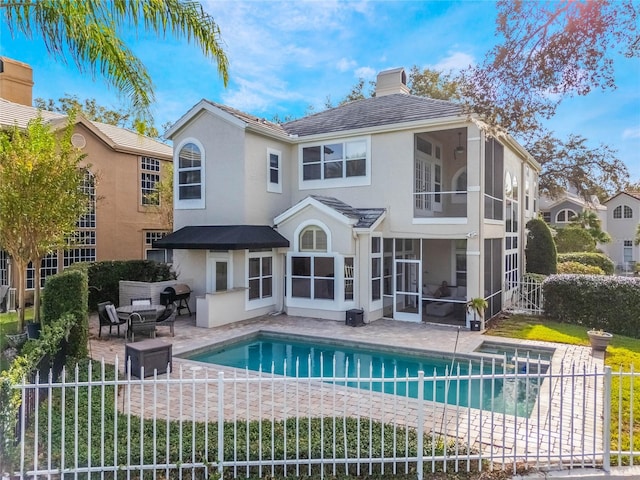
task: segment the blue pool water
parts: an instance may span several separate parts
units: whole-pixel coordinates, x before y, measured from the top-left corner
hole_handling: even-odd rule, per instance
[[[434,358],[425,356],[406,355],[326,344],[310,343],[303,341],[259,336],[248,340],[188,356],[190,360],[245,369],[301,378],[318,377],[334,377],[354,379],[336,383],[358,388],[417,398],[418,381],[386,382],[365,380],[369,378],[417,377],[418,371],[423,371],[426,377],[436,376],[443,377],[452,365],[451,358]],[[542,378],[532,375],[522,375],[521,378],[504,380],[487,378],[471,380],[443,379],[425,382],[424,399],[455,404],[466,406],[491,410],[495,412],[528,416],[532,410]],[[479,361],[465,359],[453,362],[453,370],[456,375],[459,363],[461,376],[480,374],[481,365]],[[489,376],[495,367],[495,373],[502,373],[503,367],[498,363],[493,367],[490,362],[485,362],[482,373]]]

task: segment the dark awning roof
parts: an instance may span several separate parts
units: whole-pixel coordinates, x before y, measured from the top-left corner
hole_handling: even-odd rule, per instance
[[[236,250],[268,248],[289,247],[289,241],[270,226],[254,225],[229,225],[227,226],[186,226],[170,234],[159,240],[153,242],[153,248],[186,249]]]

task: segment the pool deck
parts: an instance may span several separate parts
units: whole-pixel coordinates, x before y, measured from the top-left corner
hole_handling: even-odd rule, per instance
[[[269,417],[286,418],[293,410],[299,415],[332,415],[337,405],[340,415],[360,415],[364,408],[373,418],[401,425],[415,425],[417,418],[424,418],[425,431],[436,431],[498,455],[502,448],[507,453],[515,450],[524,454],[535,451],[551,455],[561,450],[565,454],[579,450],[577,443],[601,445],[601,431],[596,427],[576,440],[567,427],[578,418],[573,412],[585,412],[585,418],[597,418],[602,413],[593,411],[596,388],[589,376],[571,381],[543,382],[533,414],[529,419],[517,418],[469,409],[430,403],[428,409],[420,409],[417,401],[386,394],[308,382],[299,390],[294,379],[284,383],[246,383],[224,392],[225,417],[231,419],[254,419],[260,417],[264,404],[257,401],[259,394],[276,400],[269,403]],[[500,338],[453,327],[385,320],[379,320],[360,327],[347,326],[342,322],[301,317],[292,317],[282,314],[274,316],[267,315],[229,325],[208,329],[195,326],[195,316],[179,316],[175,323],[175,337],[171,337],[168,328],[158,328],[156,338],[172,343],[174,359],[172,377],[217,379],[218,372],[223,372],[226,378],[256,378],[257,373],[214,365],[205,365],[178,357],[184,353],[260,332],[272,332],[367,344],[390,349],[408,349],[448,355],[454,352],[461,357],[474,352],[483,341],[556,348],[551,364],[553,374],[599,370],[603,369],[603,354],[594,354],[586,347]],[[117,356],[122,373],[126,339],[110,336],[104,327],[102,338],[98,338],[98,321],[94,315],[90,321],[90,356],[114,365]],[[198,420],[216,418],[217,394],[211,386],[202,400],[189,388],[177,387],[154,404],[153,411],[170,411],[172,398],[179,394],[190,406],[194,397],[198,405],[193,410]],[[152,395],[153,381],[141,392],[134,388],[130,393],[129,412],[147,416],[152,414],[148,399]],[[333,403],[326,401],[327,395],[333,395]],[[581,393],[577,395],[569,388],[577,388]]]

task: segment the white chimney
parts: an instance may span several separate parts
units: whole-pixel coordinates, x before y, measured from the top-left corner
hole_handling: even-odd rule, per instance
[[[407,86],[406,74],[403,67],[393,69],[380,72],[377,77],[375,96],[379,97],[396,93],[409,94],[410,92]]]

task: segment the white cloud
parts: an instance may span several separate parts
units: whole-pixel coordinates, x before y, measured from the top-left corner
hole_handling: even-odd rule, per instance
[[[435,70],[447,72],[451,71],[456,72],[468,67],[469,66],[475,64],[474,56],[463,52],[451,52],[449,55],[430,67]]]
[[[343,57],[338,61],[337,66],[337,67],[340,72],[344,72],[349,70],[355,67],[358,63],[353,60],[347,60],[349,59]]]
[[[623,139],[625,139],[640,138],[640,126],[634,126],[636,127],[627,128],[623,131],[622,136]]]
[[[374,68],[368,67],[361,67],[357,69],[356,69],[354,73],[356,78],[362,78],[366,80],[375,78],[376,74],[376,70]]]

